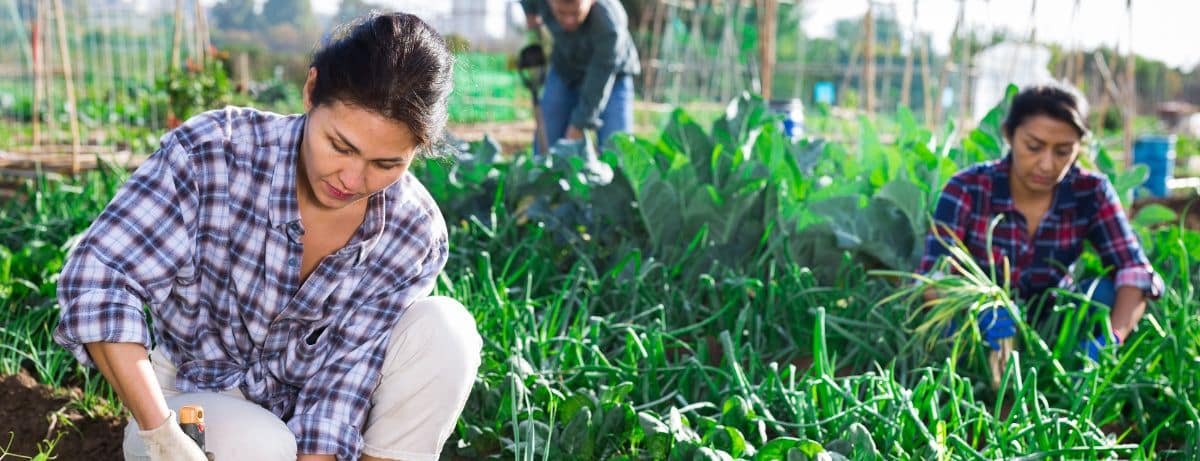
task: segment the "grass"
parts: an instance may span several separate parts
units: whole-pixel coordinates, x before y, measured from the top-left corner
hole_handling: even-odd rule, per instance
[[[521,223],[499,204],[488,217],[462,220],[451,229],[452,255],[436,291],[462,301],[474,314],[485,343],[479,377],[446,452],[474,459],[792,459],[829,450],[853,459],[1140,459],[1196,456],[1200,440],[1200,323],[1196,271],[1199,261],[1189,245],[1196,237],[1176,227],[1152,231],[1154,261],[1169,285],[1162,299],[1151,303],[1138,331],[1115,354],[1103,356],[1099,365],[1081,360],[1062,333],[1025,331],[1025,347],[1010,359],[994,390],[987,371],[958,355],[955,342],[927,345],[902,285],[857,266],[842,267],[833,283],[820,284],[810,268],[753,258],[749,264],[697,273],[698,251],[661,261],[632,246],[615,264],[606,264],[588,242],[559,242],[536,223]],[[0,343],[0,373],[31,370],[39,380],[57,386],[80,386],[84,392],[72,405],[100,414],[120,413],[111,390],[95,371],[84,369],[49,339],[57,317],[53,283],[73,236],[85,230],[127,176],[108,168],[69,183],[45,178],[30,183],[18,198],[0,206]],[[960,284],[965,302],[989,293],[989,274],[975,267],[973,284]]]

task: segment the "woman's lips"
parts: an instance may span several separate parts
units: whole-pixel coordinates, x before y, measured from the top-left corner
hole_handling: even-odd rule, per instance
[[[323,181],[323,183],[327,188],[327,192],[335,198],[341,200],[347,200],[353,197],[355,194],[343,192],[327,182]]]

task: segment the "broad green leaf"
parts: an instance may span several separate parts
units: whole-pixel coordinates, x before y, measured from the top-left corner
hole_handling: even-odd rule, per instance
[[[789,437],[776,437],[759,448],[754,458],[755,461],[782,461],[787,459],[787,453],[800,442],[800,439]]]
[[[1178,214],[1170,208],[1160,204],[1152,203],[1140,209],[1137,214],[1132,220],[1134,224],[1144,227],[1150,227],[1161,224],[1174,222],[1178,220]]]

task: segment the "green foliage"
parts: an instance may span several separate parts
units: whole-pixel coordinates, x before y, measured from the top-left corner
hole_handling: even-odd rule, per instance
[[[187,65],[181,68],[172,69],[169,74],[158,79],[156,88],[166,94],[171,113],[177,121],[182,121],[203,111],[218,108],[230,102],[233,96],[232,89],[223,64],[220,60],[212,59],[206,60],[202,67],[189,59]]]
[[[808,140],[794,143],[784,137],[760,99],[745,95],[708,128],[679,111],[656,139],[616,136],[611,150],[599,155],[582,144],[559,144],[547,156],[503,158],[492,140],[465,144],[447,160],[429,161],[414,170],[444,211],[451,234],[451,258],[436,290],[469,306],[485,341],[479,375],[444,454],[471,459],[837,460],[928,459],[1048,459],[1187,458],[1200,438],[1200,376],[1193,365],[1200,356],[1199,233],[1172,224],[1165,210],[1150,208],[1133,218],[1154,265],[1168,282],[1165,294],[1148,305],[1146,319],[1120,349],[1107,349],[1097,365],[1076,354],[1074,331],[1040,332],[1021,326],[1024,346],[1004,370],[999,391],[988,390],[986,372],[951,349],[979,342],[969,327],[959,337],[927,347],[933,315],[954,310],[915,311],[917,288],[867,274],[866,268],[893,268],[895,275],[910,275],[930,209],[947,178],[967,163],[1003,155],[996,116],[962,140],[939,139],[901,109],[896,133],[886,143],[871,120],[861,120],[860,140],[854,147]],[[93,371],[85,370],[49,338],[57,321],[54,281],[74,237],[92,221],[127,176],[107,170],[72,181],[41,177],[0,208],[0,373],[26,368],[48,383],[83,385],[92,403],[112,394]],[[937,282],[968,308],[1006,302],[1003,282],[986,267]],[[1086,299],[1069,298],[1056,308],[1057,316],[1078,311]],[[1063,321],[1083,332],[1091,318],[1076,316]]]

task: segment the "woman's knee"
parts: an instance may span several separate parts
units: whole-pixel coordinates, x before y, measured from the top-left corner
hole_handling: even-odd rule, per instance
[[[437,354],[444,364],[449,365],[457,363],[474,367],[478,367],[482,345],[482,340],[478,332],[474,317],[462,304],[452,298],[441,296],[432,296],[416,301],[402,317],[401,323],[408,323],[407,328],[403,328],[403,334],[416,334],[423,337],[426,352]]]
[[[205,411],[205,450],[213,454],[215,459],[249,459],[269,461],[278,460],[295,461],[297,447],[295,437],[286,424],[269,411],[249,401],[216,393],[201,392],[197,393],[183,393],[167,398],[168,407],[177,412],[184,405],[200,405]],[[126,460],[146,460],[145,449],[139,436],[137,423],[131,420],[125,431],[124,450]]]

